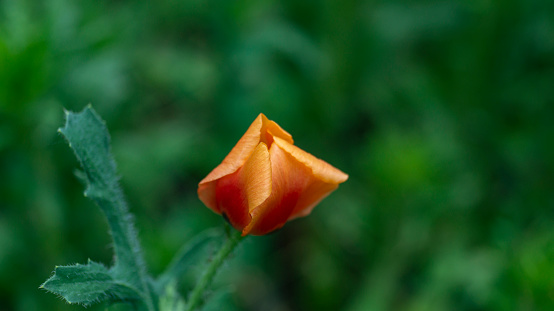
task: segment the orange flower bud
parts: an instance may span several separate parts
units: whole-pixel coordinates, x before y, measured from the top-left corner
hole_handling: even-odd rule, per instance
[[[348,175],[319,159],[293,145],[292,136],[274,122],[267,119],[266,115],[260,114],[220,165],[199,183],[198,194],[201,201],[215,213],[223,215],[235,229],[242,231],[242,235],[263,235],[282,227],[289,220],[308,215],[319,202],[337,188],[339,184],[347,180]]]

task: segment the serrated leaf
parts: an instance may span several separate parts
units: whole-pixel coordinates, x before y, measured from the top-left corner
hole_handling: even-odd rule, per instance
[[[86,306],[105,301],[110,302],[141,300],[139,291],[130,285],[120,282],[113,278],[109,270],[101,264],[90,261],[87,265],[57,266],[53,274],[41,287],[64,298],[67,302],[79,304]]]
[[[84,173],[77,176],[88,184],[84,194],[93,200],[103,211],[110,227],[115,253],[115,265],[110,271],[111,276],[121,284],[129,284],[139,291],[147,310],[155,310],[154,296],[150,286],[150,277],[147,273],[145,263],[135,229],[122,191],[120,187],[116,170],[116,165],[110,150],[110,137],[105,123],[89,105],[79,113],[66,111],[66,125],[58,130],[67,140],[81,164]]]
[[[99,192],[119,189],[115,162],[110,153],[110,138],[105,123],[89,105],[82,112],[76,113],[66,111],[66,123],[64,127],[57,130],[65,136],[76,155],[82,166],[86,175],[88,184],[87,192]]]
[[[90,106],[78,113],[66,112],[66,125],[58,131],[64,135],[73,150],[83,169],[82,173],[78,174],[78,179],[84,179],[87,185],[84,195],[95,201],[105,214],[110,226],[116,254],[116,265],[121,262],[121,265],[135,268],[140,269],[135,265],[143,263],[140,248],[123,193],[119,185],[115,163],[110,150],[110,137],[105,123]]]
[[[88,180],[86,175],[84,171],[77,169],[74,170],[74,175],[83,185],[88,186]]]

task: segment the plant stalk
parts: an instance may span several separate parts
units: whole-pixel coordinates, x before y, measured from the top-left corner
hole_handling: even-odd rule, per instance
[[[245,238],[241,236],[241,231],[234,231],[225,242],[216,254],[204,272],[204,273],[192,291],[187,302],[185,311],[193,311],[203,303],[203,295],[212,282],[218,270],[240,242]]]

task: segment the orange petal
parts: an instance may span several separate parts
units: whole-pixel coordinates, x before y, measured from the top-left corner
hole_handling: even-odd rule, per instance
[[[250,211],[252,221],[243,231],[243,235],[251,234],[256,235],[262,235],[279,228],[283,226],[289,218],[300,197],[301,193],[310,177],[311,172],[304,166],[295,160],[275,144],[273,144],[270,149],[269,153],[271,164],[272,191],[268,199],[259,206]]]
[[[223,177],[216,181],[215,192],[215,196],[219,213],[224,214],[229,221],[237,230],[241,230],[249,224],[251,220],[250,211],[258,206],[266,200],[270,195],[272,187],[271,182],[271,169],[268,148],[262,141],[256,148],[243,167],[234,173]]]
[[[199,183],[198,194],[202,202],[216,213],[222,213],[217,207],[217,203],[215,197],[215,181],[225,176],[235,173],[244,164],[261,140],[269,147],[273,141],[273,136],[278,137],[290,143],[293,142],[291,135],[274,122],[267,119],[266,115],[260,114],[253,122],[245,133],[222,162],[222,163],[213,170]]]
[[[267,146],[271,146],[274,140],[273,137],[278,137],[292,144],[293,142],[292,136],[278,125],[278,124],[273,121],[267,119],[265,115],[261,114],[259,115],[262,117],[263,125],[261,131],[262,135],[261,136],[261,141],[266,142]]]
[[[332,192],[338,188],[338,184],[332,184],[321,181],[322,180],[312,179],[309,184],[304,190],[297,203],[288,220],[306,216],[310,214],[313,209],[317,205]]]
[[[274,143],[269,150],[272,169],[272,177],[273,187],[271,195],[268,200],[255,209],[251,210],[252,222],[243,230],[243,234],[263,235],[281,227],[289,220],[308,215],[316,205],[338,187],[339,183],[343,182],[349,177],[338,169],[285,141],[275,136]]]
[[[208,183],[235,172],[243,165],[254,150],[260,141],[261,131],[263,124],[263,116],[261,113],[250,126],[246,132],[240,139],[230,152],[224,159],[221,164],[209,173],[200,183],[200,185]]]
[[[286,152],[292,156],[298,161],[310,168],[315,176],[325,182],[337,184],[344,182],[348,179],[348,175],[324,161],[319,159],[312,155],[293,145],[289,142],[278,137],[275,137],[275,143]]]
[[[274,122],[267,119],[264,114],[260,114],[220,165],[199,183],[198,193],[201,200],[216,213],[224,214],[232,225],[243,234],[263,235],[281,227],[290,219],[307,215],[324,198],[337,188],[339,183],[346,181],[347,175],[325,162],[294,146],[291,135]]]
[[[275,144],[277,145],[296,160],[305,166],[310,169],[312,177],[303,189],[302,194],[289,219],[292,219],[305,216],[311,213],[312,209],[322,200],[337,188],[340,183],[344,182],[348,179],[348,175],[324,161],[281,139],[275,137]]]
[[[241,181],[245,190],[248,208],[249,212],[261,205],[270,195],[272,191],[272,175],[269,151],[265,143],[261,142],[256,148],[241,170]]]

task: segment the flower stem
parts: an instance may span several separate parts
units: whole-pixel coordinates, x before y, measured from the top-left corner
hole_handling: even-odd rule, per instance
[[[238,244],[245,238],[241,236],[241,231],[234,231],[228,237],[207,267],[202,276],[190,294],[187,304],[186,311],[193,311],[203,303],[203,294],[212,282],[214,277],[219,269]]]

